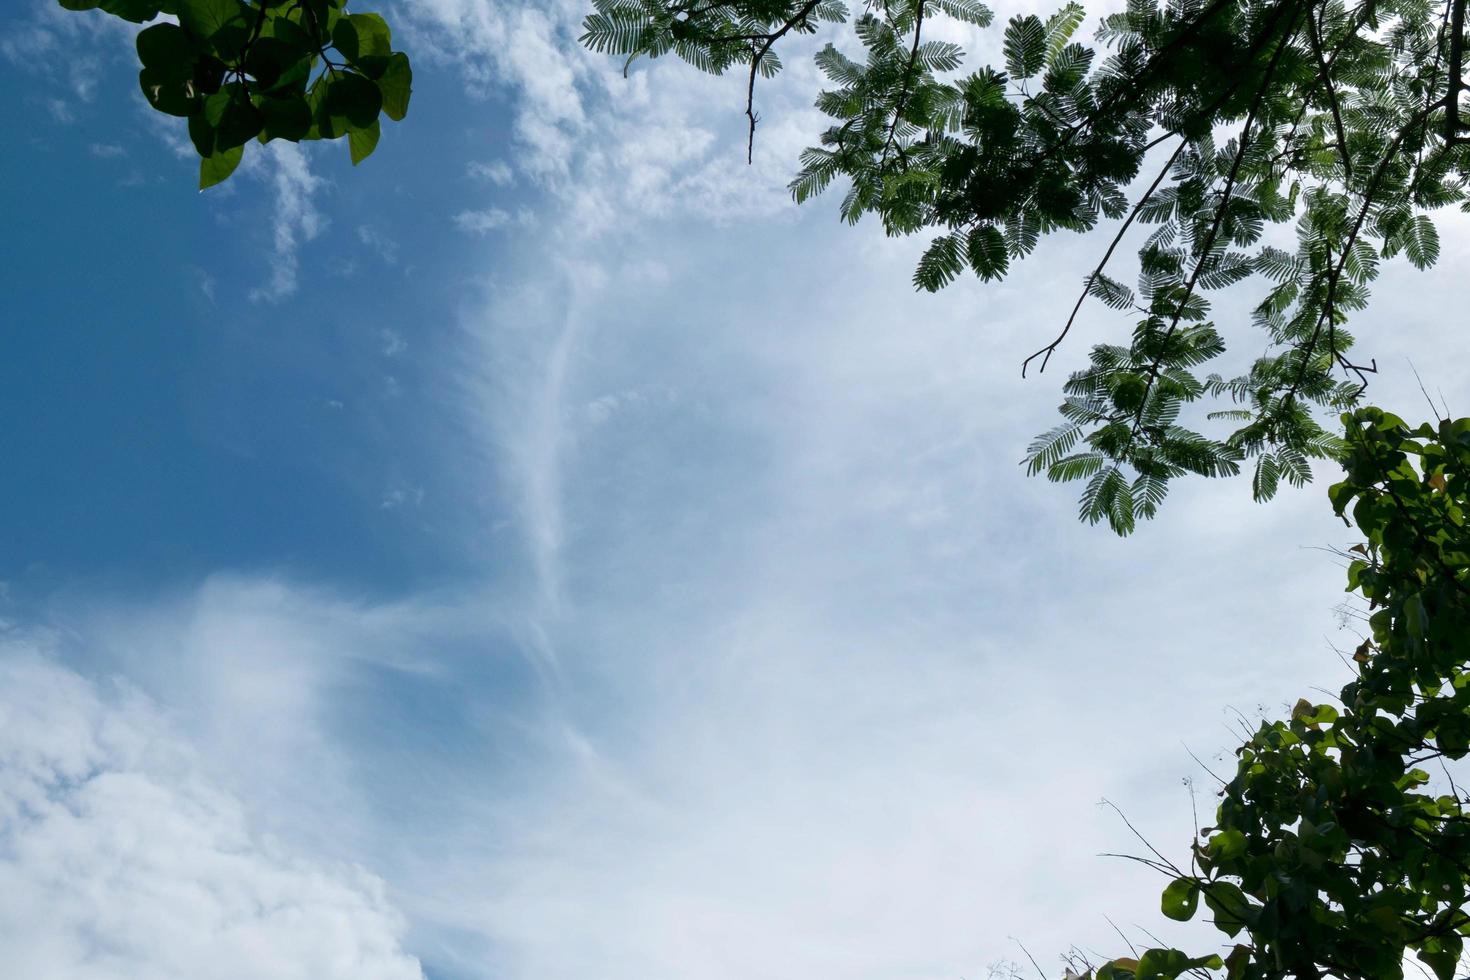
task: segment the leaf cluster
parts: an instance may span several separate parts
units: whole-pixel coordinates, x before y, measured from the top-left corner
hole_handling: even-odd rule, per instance
[[[99,9],[139,24],[167,15],[177,22],[155,22],[137,34],[140,88],[151,106],[162,113],[187,119],[189,136],[201,159],[199,185],[201,190],[227,179],[239,164],[247,141],[346,139],[354,165],[372,153],[380,140],[380,114],[399,121],[407,114],[413,77],[407,54],[393,50],[390,27],[377,13],[348,13],[346,0],[59,0],[62,7],[73,10]]]
[[[1003,26],[1003,62],[962,75],[962,50],[923,33],[937,16],[986,25],[991,13],[975,0],[893,0],[864,4],[853,22],[861,57],[826,46],[816,60],[828,83],[815,103],[833,122],[803,154],[791,190],[797,202],[846,182],[841,214],[852,223],[871,212],[891,235],[926,234],[931,238],[913,276],[918,289],[937,290],[964,274],[1001,279],[1050,232],[1087,230],[1114,221],[1115,234],[1058,337],[1033,355],[1043,370],[1087,300],[1098,300],[1132,319],[1132,332],[1092,350],[1089,365],[1066,382],[1061,424],[1032,443],[1024,462],[1031,472],[1083,484],[1081,516],[1125,534],[1156,513],[1172,480],[1186,474],[1229,476],[1251,464],[1253,496],[1268,500],[1281,484],[1307,481],[1314,460],[1335,458],[1341,447],[1323,423],[1358,402],[1377,364],[1352,361],[1347,319],[1364,309],[1382,262],[1401,255],[1418,268],[1432,266],[1440,251],[1431,212],[1465,201],[1469,139],[1459,113],[1464,41],[1463,0],[1136,0],[1100,21],[1092,45],[1077,40],[1085,10],[1072,1],[1048,17],[1015,16]],[[745,59],[751,66],[747,113],[757,69],[768,70],[775,40],[846,16],[840,6],[789,1],[599,0],[583,40],[596,49],[624,54],[675,52],[700,68],[718,72]],[[1217,324],[1212,311],[1213,292],[1259,288],[1250,321],[1261,355],[1232,376],[1209,370],[1244,323]],[[1131,232],[1138,239],[1135,276],[1109,274],[1114,251]]]
[[[1147,859],[1173,878],[1162,894],[1161,909],[1169,919],[1189,920],[1203,907],[1230,944],[1226,955],[1191,959],[1174,950],[1150,950],[1138,959],[1114,960],[1095,971],[1096,980],[1175,976],[1187,969],[1220,969],[1229,980],[1325,977],[1399,980],[1411,954],[1440,980],[1453,980],[1470,934],[1470,814],[1451,768],[1470,753],[1470,418],[1411,428],[1394,415],[1369,407],[1345,416],[1346,478],[1329,490],[1337,514],[1351,517],[1366,539],[1352,549],[1347,588],[1366,601],[1368,634],[1352,656],[1357,676],[1341,690],[1337,704],[1300,700],[1287,718],[1263,723],[1237,751],[1236,774],[1222,787],[1214,826],[1201,830],[1188,870]],[[1149,962],[1166,960],[1167,969],[1150,971]],[[1429,766],[1444,772],[1438,786]]]

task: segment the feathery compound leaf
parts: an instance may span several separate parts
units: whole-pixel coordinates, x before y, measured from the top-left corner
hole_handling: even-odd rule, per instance
[[[934,239],[921,258],[913,277],[914,286],[929,291],[936,291],[949,283],[963,270],[965,259],[965,246],[958,235],[943,235]]]
[[[1280,472],[1276,459],[1272,453],[1267,452],[1258,457],[1252,481],[1252,493],[1254,501],[1263,502],[1272,499],[1277,491],[1279,483]]]
[[[1438,236],[1434,224],[1427,215],[1417,215],[1407,226],[1403,241],[1405,255],[1416,268],[1426,269],[1437,261],[1440,249]]]
[[[1035,475],[1056,465],[1071,449],[1077,442],[1082,430],[1080,425],[1064,423],[1038,437],[1029,445],[1026,458],[1022,462],[1027,466],[1027,475]]]
[[[989,8],[976,0],[928,0],[928,5],[955,19],[982,27],[990,26],[993,15]]]
[[[1073,35],[1084,20],[1085,8],[1079,3],[1072,0],[1049,18],[1045,25],[1045,38],[1046,64],[1052,65],[1070,41]]]
[[[1097,452],[1084,452],[1063,457],[1046,468],[1046,477],[1052,482],[1069,482],[1091,476],[1101,469],[1105,461],[1104,456]]]
[[[855,59],[826,44],[815,58],[826,85],[815,101],[832,122],[802,156],[790,193],[803,202],[843,178],[842,218],[876,214],[887,234],[933,237],[913,273],[915,287],[937,291],[969,268],[982,279],[999,279],[1053,231],[1088,231],[1105,218],[1123,222],[1084,291],[1134,320],[1133,335],[1095,346],[1089,368],[1066,379],[1061,427],[1031,446],[1030,472],[1086,481],[1083,517],[1126,533],[1161,507],[1169,481],[1185,474],[1231,475],[1253,460],[1252,493],[1260,498],[1311,475],[1306,461],[1338,453],[1318,419],[1354,406],[1375,369],[1351,363],[1348,318],[1365,307],[1383,261],[1400,255],[1423,269],[1441,252],[1431,212],[1458,202],[1470,210],[1470,119],[1446,68],[1460,45],[1447,29],[1448,0],[1403,0],[1361,7],[1332,0],[1309,10],[1269,0],[1127,0],[1125,10],[1102,17],[1096,44],[1077,43],[1086,10],[1073,0],[1048,17],[1014,16],[1002,31],[1003,62],[955,79],[962,52],[926,31],[934,14],[983,25],[991,14],[978,0],[898,0],[864,7],[854,27],[863,55]],[[606,52],[675,53],[705,70],[777,68],[773,46],[848,16],[834,0],[595,0],[584,42]],[[1228,325],[1248,324],[1261,333],[1246,346],[1261,351],[1244,373],[1230,381],[1196,376],[1226,348],[1210,316],[1216,290],[1230,298]],[[159,109],[191,113],[176,38],[160,33],[146,45],[162,67],[143,86]],[[1149,226],[1137,251],[1135,291],[1113,254],[1137,221]],[[1190,429],[1195,412],[1239,426],[1225,444]],[[194,126],[207,150],[217,142],[214,129]],[[1037,352],[1043,367],[1061,340]]]
[[[1040,19],[1034,15],[1012,17],[1004,33],[1004,51],[1007,70],[1014,79],[1023,80],[1036,75],[1044,66],[1046,59],[1046,30]]]
[[[1005,275],[1009,260],[1005,240],[999,229],[992,225],[984,225],[971,231],[967,239],[967,257],[972,270],[984,280],[1000,279]]]
[[[1100,299],[1109,307],[1120,310],[1132,308],[1135,303],[1135,295],[1131,289],[1102,273],[1098,273],[1090,278],[1087,285],[1088,293]]]

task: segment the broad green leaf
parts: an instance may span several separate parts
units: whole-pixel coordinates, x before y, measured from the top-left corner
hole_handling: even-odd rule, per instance
[[[312,116],[311,109],[304,95],[291,93],[276,97],[262,97],[255,102],[262,118],[262,127],[259,137],[263,143],[278,138],[294,142],[304,138],[312,126]]]
[[[1136,980],[1172,980],[1189,967],[1189,957],[1184,953],[1176,949],[1148,949],[1139,957],[1138,966],[1135,976]]]
[[[1166,916],[1177,921],[1187,921],[1192,918],[1197,910],[1200,892],[1198,883],[1193,878],[1177,878],[1164,889],[1162,897],[1162,912]]]
[[[243,147],[238,145],[231,148],[221,150],[214,154],[201,159],[199,185],[201,191],[217,184],[228,178],[238,166],[243,154]]]
[[[1213,834],[1209,839],[1208,852],[1211,858],[1217,862],[1234,860],[1245,853],[1247,846],[1247,841],[1243,833],[1233,828]]]
[[[162,5],[159,0],[103,0],[98,6],[104,11],[134,23],[145,23],[158,15]]]
[[[179,23],[199,38],[209,39],[226,26],[243,19],[240,3],[236,0],[177,0]]]
[[[184,30],[175,24],[162,23],[153,25],[143,30],[137,36],[135,45],[142,65],[150,72],[150,77],[160,83],[182,82],[193,77],[197,56],[196,48]]]
[[[332,33],[333,44],[349,61],[355,62],[364,57],[386,57],[392,54],[391,31],[381,16],[375,13],[351,14],[338,21]]]
[[[370,125],[377,117],[383,106],[383,97],[377,84],[361,75],[351,71],[340,71],[332,75],[324,106],[331,117],[344,117],[350,126],[360,128]]]
[[[185,117],[194,112],[200,102],[195,94],[191,82],[187,80],[171,80],[158,77],[153,69],[145,67],[139,71],[139,86],[150,105],[157,110],[173,116]]]
[[[378,144],[380,136],[380,124],[376,117],[369,126],[351,129],[348,134],[349,149],[352,162],[354,166],[371,154]]]
[[[406,116],[411,95],[412,85],[412,72],[407,56],[401,53],[395,53],[390,58],[386,69],[376,82],[380,91],[383,111],[393,120],[400,121]]]

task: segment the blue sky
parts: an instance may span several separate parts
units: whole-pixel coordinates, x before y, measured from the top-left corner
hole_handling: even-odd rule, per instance
[[[938,296],[913,295],[907,281],[920,244],[838,224],[832,200],[795,209],[782,186],[818,120],[808,104],[816,73],[799,54],[765,91],[754,167],[745,167],[740,85],[661,63],[632,74],[576,48],[579,4],[416,0],[388,12],[417,69],[413,110],[355,170],[342,146],[258,148],[229,184],[200,196],[180,132],[152,116],[135,93],[127,30],[28,0],[3,15],[6,261],[0,510],[0,951],[23,977],[740,978],[975,978],[1025,945],[1049,966],[1068,944],[1115,949],[1108,920],[1155,924],[1158,881],[1097,853],[1131,846],[1106,796],[1162,846],[1182,850],[1190,833],[1189,748],[1207,760],[1232,746],[1230,706],[1252,715],[1341,682],[1340,572],[1319,548],[1351,541],[1316,485],[1256,508],[1242,483],[1180,485],[1161,518],[1128,542],[1075,522],[1071,493],[1024,477],[1016,464],[1030,435],[1050,425],[1059,380],[1117,320],[1094,311],[1046,377],[1021,382],[1017,365],[1057,325],[1099,245],[1088,237],[1051,242],[1004,285],[961,282]],[[1463,412],[1470,362],[1438,311],[1460,301],[1451,276],[1387,273],[1371,315],[1382,402],[1410,414],[1421,400],[1406,357]],[[1466,259],[1451,222],[1442,269]],[[957,33],[982,58],[997,38]]]

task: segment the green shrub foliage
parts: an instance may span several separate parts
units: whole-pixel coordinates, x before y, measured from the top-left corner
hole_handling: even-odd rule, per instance
[[[1077,41],[1085,10],[1071,2],[1049,17],[1015,16],[1002,29],[1003,63],[963,74],[959,46],[925,38],[925,28],[942,17],[984,27],[992,14],[976,0],[883,0],[851,12],[836,0],[596,0],[582,39],[592,49],[628,58],[674,54],[708,72],[742,69],[752,139],[757,79],[780,70],[779,45],[851,19],[861,53],[846,53],[829,42],[816,56],[828,84],[815,103],[833,122],[803,155],[790,192],[800,202],[839,182],[847,184],[840,211],[849,222],[873,213],[889,234],[930,236],[913,281],[920,289],[937,290],[965,272],[999,280],[1049,232],[1109,226],[1115,233],[1059,335],[1027,361],[1043,370],[1089,297],[1131,318],[1132,330],[1092,350],[1089,364],[1066,380],[1061,423],[1029,445],[1028,471],[1082,484],[1081,517],[1125,533],[1158,511],[1172,480],[1183,475],[1225,476],[1250,466],[1256,499],[1310,479],[1312,460],[1336,458],[1342,444],[1322,423],[1358,403],[1377,362],[1351,359],[1347,315],[1363,308],[1382,261],[1400,256],[1421,269],[1435,262],[1440,246],[1429,213],[1465,200],[1467,128],[1460,115],[1465,0],[1129,0],[1125,9],[1102,18],[1092,45]],[[1241,326],[1215,322],[1210,295],[1251,279],[1257,289],[1247,349],[1263,351],[1241,374],[1210,370]],[[1129,233],[1138,243],[1134,285],[1111,272],[1115,248]]]
[[[1172,876],[1160,903],[1165,916],[1184,921],[1203,911],[1228,940],[1225,953],[1192,958],[1176,950],[1155,949],[1090,970],[1097,980],[1172,978],[1189,969],[1214,968],[1232,980],[1323,978],[1398,980],[1410,957],[1440,980],[1453,980],[1470,930],[1470,802],[1454,775],[1470,751],[1470,492],[1470,418],[1411,428],[1400,419],[1371,407],[1346,416],[1346,478],[1329,490],[1336,513],[1352,520],[1366,539],[1351,550],[1347,587],[1366,604],[1368,635],[1352,655],[1356,675],[1333,704],[1299,700],[1288,719],[1264,723],[1238,751],[1236,773],[1221,789],[1214,827],[1203,829],[1185,869],[1157,857],[1143,860]]]
[[[98,9],[136,23],[155,21],[136,35],[140,87],[150,106],[163,113],[188,119],[188,134],[201,159],[199,185],[202,190],[227,179],[240,164],[247,141],[345,139],[354,165],[372,153],[380,139],[380,114],[399,121],[405,117],[411,95],[412,71],[406,54],[393,50],[390,26],[377,13],[349,13],[344,0],[61,0],[61,7],[73,10]]]

